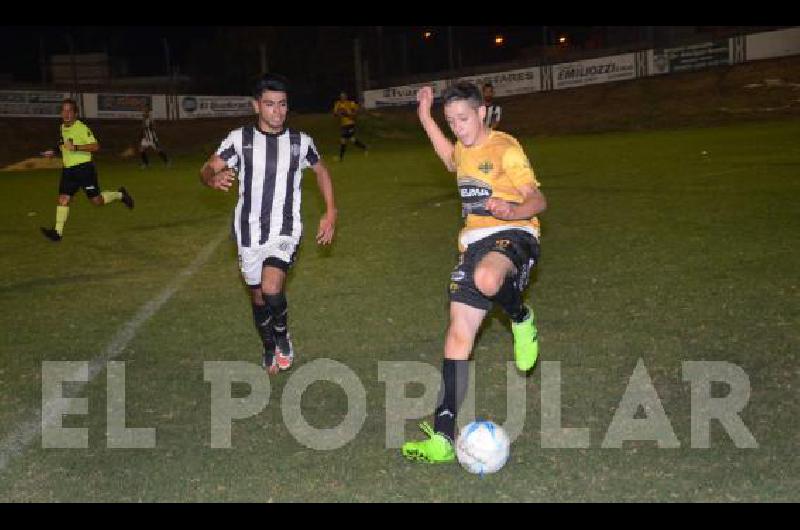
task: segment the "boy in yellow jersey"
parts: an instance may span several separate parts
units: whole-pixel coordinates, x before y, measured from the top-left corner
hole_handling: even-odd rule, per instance
[[[355,101],[349,100],[346,93],[342,92],[340,95],[340,99],[335,102],[333,111],[334,115],[340,118],[341,131],[339,161],[343,161],[343,159],[346,149],[347,142],[350,141],[367,153],[367,146],[360,141],[355,137],[356,123],[356,116],[360,106]]]
[[[90,201],[95,205],[100,206],[120,200],[130,209],[135,205],[133,199],[124,187],[120,187],[116,192],[100,191],[95,167],[92,158],[92,153],[97,152],[100,147],[91,130],[77,118],[77,103],[71,99],[66,99],[62,102],[61,115],[63,122],[61,126],[61,136],[58,148],[61,152],[63,163],[62,175],[59,184],[58,205],[56,211],[56,222],[53,229],[41,227],[42,232],[50,241],[59,242],[62,238],[64,226],[68,216],[70,203],[73,195],[82,187]],[[57,150],[49,150],[40,154],[47,157],[54,157]]]
[[[455,460],[454,445],[457,410],[468,386],[468,361],[479,326],[495,301],[511,318],[516,366],[522,371],[531,370],[538,356],[538,336],[531,308],[523,304],[522,295],[539,254],[539,223],[536,215],[545,210],[546,202],[530,164],[519,143],[510,135],[490,129],[485,123],[486,107],[480,90],[473,83],[459,82],[445,90],[442,96],[447,123],[457,139],[455,145],[444,135],[431,116],[433,93],[431,87],[423,87],[417,94],[419,119],[435,150],[449,171],[456,172],[465,224],[459,235],[460,259],[450,278],[450,321],[445,340],[442,373],[443,382],[433,428],[423,422],[422,427],[429,439],[404,443],[402,454],[412,460],[426,462],[447,462]]]

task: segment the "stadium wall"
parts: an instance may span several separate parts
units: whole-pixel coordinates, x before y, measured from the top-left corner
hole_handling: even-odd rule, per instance
[[[697,70],[718,66],[800,54],[800,26],[786,29],[764,32],[678,47],[646,50],[591,59],[504,71],[460,78],[480,84],[490,82],[494,85],[496,97],[563,89],[644,77]],[[154,119],[165,120],[247,116],[253,113],[249,97],[161,94],[97,93],[77,93],[46,91],[0,91],[0,117],[59,117],[60,103],[65,97],[73,97],[79,102],[82,117],[93,119],[141,119],[141,110],[144,105],[151,107]],[[418,88],[428,85],[433,87],[436,98],[456,79],[439,79],[424,82],[364,91],[363,102],[366,109],[414,104]]]
[[[699,70],[716,66],[737,64],[742,62],[800,54],[800,27],[738,36],[720,40],[664,49],[652,49],[604,57],[461,78],[480,84],[490,80],[494,86],[495,97],[501,97],[516,94],[563,89],[657,75]],[[407,85],[364,91],[364,106],[369,109],[390,106],[399,106],[414,103],[417,88],[427,85],[433,85],[435,98],[456,79],[441,79]]]

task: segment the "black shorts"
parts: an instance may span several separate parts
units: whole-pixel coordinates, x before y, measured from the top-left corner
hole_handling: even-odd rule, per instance
[[[348,139],[354,136],[356,127],[354,123],[353,125],[343,126],[341,128],[341,138],[346,139]]]
[[[451,281],[449,287],[449,298],[451,302],[459,302],[478,309],[489,310],[492,305],[492,301],[480,292],[474,282],[474,270],[483,257],[490,252],[499,252],[510,259],[517,271],[513,281],[521,293],[528,286],[531,270],[539,260],[539,244],[536,238],[529,233],[521,230],[505,230],[486,237],[471,244],[460,256],[459,262],[451,274]]]
[[[63,168],[61,178],[59,184],[59,194],[73,196],[81,188],[83,188],[87,197],[91,199],[100,195],[100,190],[95,166],[93,162],[86,162],[70,167]]]

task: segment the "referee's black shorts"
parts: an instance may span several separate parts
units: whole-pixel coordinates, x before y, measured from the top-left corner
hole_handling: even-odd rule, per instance
[[[86,196],[90,199],[97,197],[100,193],[96,169],[94,163],[90,161],[73,166],[63,168],[61,178],[59,184],[59,194],[72,196],[79,191],[80,187],[84,189]]]

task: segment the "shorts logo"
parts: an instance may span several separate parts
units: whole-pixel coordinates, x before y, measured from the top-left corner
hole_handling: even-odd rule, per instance
[[[493,169],[493,165],[490,161],[486,161],[481,163],[478,167],[479,170],[485,174],[489,174],[492,170]]]
[[[459,285],[456,283],[455,282],[451,282],[449,287],[449,291],[452,293],[454,293],[459,289]]]
[[[451,275],[451,279],[453,282],[457,282],[463,280],[466,276],[465,272],[460,270],[455,270]]]
[[[495,246],[501,249],[505,249],[508,248],[511,243],[510,240],[504,239],[499,239],[495,241]]]

